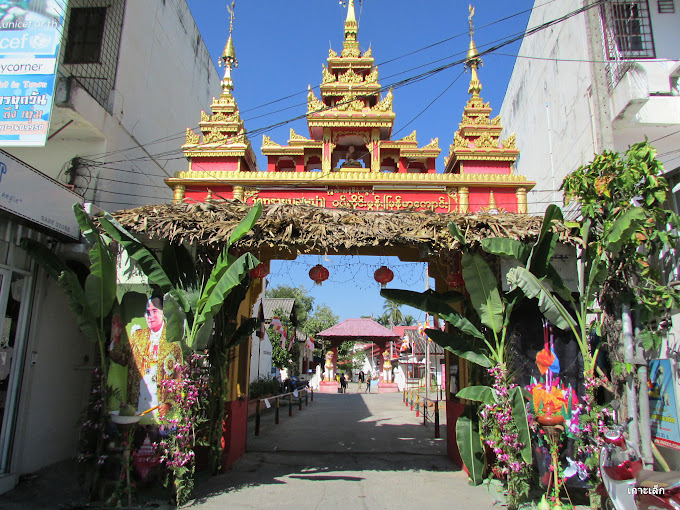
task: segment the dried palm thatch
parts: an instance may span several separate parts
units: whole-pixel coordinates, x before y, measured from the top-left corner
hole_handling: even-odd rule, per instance
[[[273,204],[263,206],[263,213],[255,228],[238,243],[238,247],[245,250],[259,250],[265,247],[299,253],[351,254],[359,250],[373,247],[418,248],[424,253],[439,254],[459,249],[446,227],[450,221],[455,222],[464,234],[467,242],[474,246],[484,238],[503,237],[527,241],[535,239],[539,235],[542,218],[512,213],[490,214],[444,214],[425,211],[371,211],[321,208],[307,205]],[[223,244],[240,220],[244,217],[250,206],[237,201],[224,201],[209,203],[150,205],[113,213],[123,226],[133,233],[153,239],[164,239],[175,243],[184,242],[210,250]],[[568,230],[563,224],[555,224],[553,228],[560,233],[561,242],[573,242]]]

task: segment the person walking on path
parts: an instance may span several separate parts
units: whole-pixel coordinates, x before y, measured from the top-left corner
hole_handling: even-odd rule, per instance
[[[371,392],[371,372],[369,371],[366,377],[366,387],[365,392]]]
[[[343,373],[340,378],[340,382],[342,391],[342,393],[346,393],[347,385],[347,379],[344,373]]]
[[[361,388],[365,381],[365,375],[363,371],[364,370],[361,370],[358,375],[358,383],[357,392],[359,392]]]

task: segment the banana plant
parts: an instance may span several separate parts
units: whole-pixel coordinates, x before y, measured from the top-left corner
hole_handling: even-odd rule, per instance
[[[135,260],[145,275],[154,283],[159,286],[164,295],[164,310],[167,320],[166,333],[168,341],[180,341],[185,348],[195,352],[205,350],[211,336],[215,317],[231,292],[238,287],[249,271],[260,263],[251,253],[246,253],[237,258],[228,251],[232,245],[249,232],[262,214],[262,206],[258,203],[252,207],[233,231],[224,246],[211,272],[205,282],[199,283],[193,263],[185,248],[177,245],[163,250],[167,257],[162,265],[150,249],[140,242],[110,215],[106,214],[99,219],[100,224],[109,236],[123,247],[131,258]],[[250,321],[245,321],[242,327],[249,329],[253,327]],[[235,333],[233,340],[242,339],[245,335]]]
[[[91,219],[80,204],[75,203],[73,209],[82,234],[90,245],[89,257],[90,261],[89,273],[82,286],[74,271],[58,256],[45,245],[30,238],[22,238],[20,245],[33,259],[55,279],[66,294],[70,309],[74,312],[79,328],[87,338],[97,343],[99,349],[104,388],[108,380],[108,371],[107,354],[108,336],[106,332],[106,321],[116,299],[116,265],[112,254],[107,244],[107,240],[100,235]]]
[[[607,276],[607,252],[616,253],[627,239],[647,221],[648,217],[643,208],[635,208],[627,211],[614,222],[603,234],[602,243],[598,245],[589,242],[591,227],[591,220],[585,220],[580,227],[580,237],[583,247],[581,258],[582,266],[578,295],[574,297],[562,280],[549,272],[536,274],[527,267],[517,267],[510,270],[507,275],[507,283],[512,290],[519,289],[528,299],[537,298],[539,310],[552,324],[563,330],[571,330],[578,344],[583,359],[586,376],[593,376],[597,368],[596,362],[599,346],[592,352],[588,339],[590,327],[588,316],[595,306],[598,291]],[[550,206],[553,210],[545,214],[542,231],[546,229],[552,219],[561,219],[561,210],[555,206]]]

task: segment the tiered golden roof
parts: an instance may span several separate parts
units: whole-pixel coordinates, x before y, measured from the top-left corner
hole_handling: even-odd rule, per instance
[[[237,104],[232,92],[234,86],[231,74],[232,69],[238,67],[233,41],[234,1],[227,8],[230,14],[229,37],[219,63],[225,67],[225,73],[221,83],[222,87],[222,92],[219,98],[213,98],[211,105],[212,116],[201,111],[201,120],[199,124],[200,134],[197,134],[187,127],[186,144],[182,146],[185,155],[190,161],[200,158],[211,158],[238,157],[238,165],[234,166],[233,170],[245,170],[252,171],[257,170],[256,158],[241,118]]]
[[[514,162],[520,153],[515,146],[515,135],[513,134],[506,140],[500,142],[500,134],[502,130],[500,115],[490,119],[491,109],[489,102],[485,103],[480,96],[482,85],[478,76],[477,69],[483,65],[473,38],[474,31],[472,19],[475,9],[470,5],[469,23],[470,27],[470,42],[465,66],[472,73],[468,93],[472,95],[465,106],[459,129],[455,132],[453,142],[450,146],[449,155],[445,159],[445,173],[457,173],[461,171],[459,163],[466,160],[485,161],[499,161]]]

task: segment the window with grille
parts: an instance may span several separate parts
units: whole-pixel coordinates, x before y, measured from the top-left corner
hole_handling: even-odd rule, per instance
[[[627,59],[644,58],[655,58],[655,52],[648,3],[647,1],[634,1],[614,0],[609,3],[608,22],[613,33],[616,45],[621,58]]]
[[[101,52],[107,8],[103,7],[88,8],[74,8],[71,10],[65,54],[64,62],[70,64],[93,63],[100,63]]]

